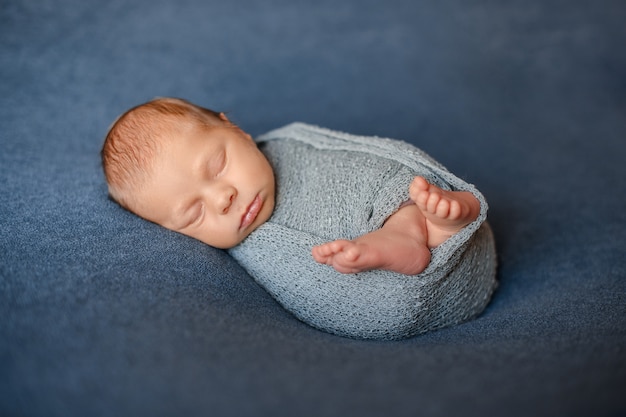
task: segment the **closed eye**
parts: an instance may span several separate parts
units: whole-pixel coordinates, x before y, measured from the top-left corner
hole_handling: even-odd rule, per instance
[[[218,177],[224,172],[227,162],[226,153],[224,149],[217,152],[214,158],[212,158],[209,164],[209,173],[212,178]]]
[[[199,225],[202,221],[204,217],[204,204],[198,203],[192,206],[187,213],[188,217],[187,218],[186,225],[183,229],[190,227]]]

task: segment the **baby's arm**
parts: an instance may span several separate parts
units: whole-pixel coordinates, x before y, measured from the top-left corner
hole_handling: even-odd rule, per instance
[[[389,217],[381,228],[352,240],[337,240],[313,247],[312,254],[317,262],[333,266],[340,273],[355,273],[375,269],[385,269],[409,275],[419,274],[427,267],[430,260],[430,249],[439,245],[478,217],[480,210],[480,203],[470,192],[447,191],[429,183],[423,177],[415,177],[408,191],[414,204],[405,206]]]

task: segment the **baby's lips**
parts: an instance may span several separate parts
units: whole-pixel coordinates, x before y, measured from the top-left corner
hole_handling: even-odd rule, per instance
[[[258,215],[261,209],[263,202],[260,196],[258,194],[248,207],[245,213],[242,217],[241,223],[240,225],[240,229],[244,229],[251,225],[254,221]]]

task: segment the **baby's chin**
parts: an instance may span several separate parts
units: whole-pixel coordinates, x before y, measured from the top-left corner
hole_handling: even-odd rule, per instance
[[[264,210],[260,213],[254,223],[249,226],[245,231],[245,232],[240,235],[238,241],[224,249],[229,249],[242,243],[248,236],[254,232],[269,220],[273,212],[273,203],[271,209],[266,213],[264,213]]]
[[[249,227],[245,232],[242,237],[237,244],[239,244],[245,240],[249,235],[260,227],[268,221],[271,217],[273,213],[275,206],[275,201],[273,197],[268,199],[263,202],[263,206],[261,210],[258,214],[255,220]]]
[[[251,234],[266,222],[264,221],[257,225],[253,224],[244,232],[231,239],[225,240],[216,241],[207,239],[195,238],[198,240],[214,248],[227,250],[232,248],[240,244]]]
[[[275,202],[273,199],[264,202],[264,205],[254,222],[243,231],[241,231],[235,235],[231,236],[231,239],[216,240],[210,239],[204,239],[193,236],[198,240],[210,246],[220,249],[230,249],[242,243],[246,238],[269,220],[273,214]]]

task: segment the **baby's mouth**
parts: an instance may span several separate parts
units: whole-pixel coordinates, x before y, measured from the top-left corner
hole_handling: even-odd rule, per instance
[[[260,196],[261,195],[257,195],[248,207],[245,213],[242,217],[240,225],[240,230],[244,229],[251,225],[254,221],[258,215],[263,205],[263,202]]]

